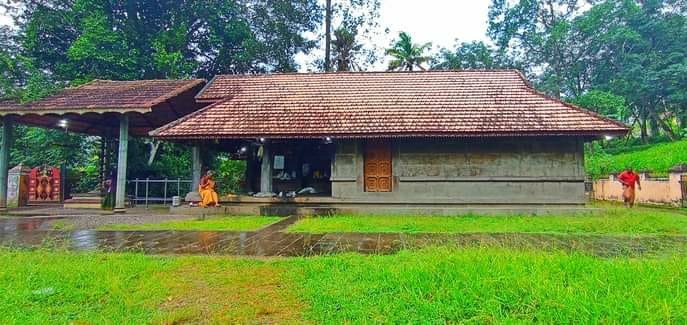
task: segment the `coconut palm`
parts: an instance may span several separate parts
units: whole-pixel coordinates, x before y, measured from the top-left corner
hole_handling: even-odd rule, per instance
[[[386,54],[392,56],[393,58],[389,65],[388,70],[400,70],[413,71],[415,66],[425,71],[426,69],[421,65],[430,60],[431,58],[423,53],[431,48],[431,43],[426,43],[421,45],[413,43],[411,38],[406,32],[401,32],[399,35],[399,39],[393,44],[392,48],[387,49]]]

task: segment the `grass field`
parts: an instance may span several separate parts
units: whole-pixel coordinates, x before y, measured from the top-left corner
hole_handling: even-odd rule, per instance
[[[646,170],[650,171],[655,175],[666,175],[671,167],[681,163],[687,163],[687,140],[682,140],[673,142],[656,144],[649,146],[640,146],[617,152],[606,153],[606,152],[597,150],[591,154],[586,154],[586,167],[587,173],[594,177],[604,176],[609,173],[622,171],[626,166],[630,166],[636,170]]]
[[[305,218],[290,226],[287,230],[293,232],[327,233],[338,232],[367,232],[440,233],[501,233],[510,232],[537,233],[557,233],[626,235],[627,234],[640,235],[661,234],[668,235],[687,234],[687,215],[679,210],[642,208],[631,210],[605,205],[599,213],[585,215],[559,216],[461,216],[452,217],[432,216],[337,216]]]
[[[687,259],[683,257],[654,259],[620,258],[605,259],[566,253],[475,248],[463,249],[445,247],[403,252],[389,256],[364,256],[353,254],[320,257],[265,260],[224,257],[190,256],[159,257],[134,254],[76,253],[43,250],[31,251],[1,249],[0,258],[0,324],[86,323],[303,323],[424,323],[467,322],[488,323],[515,322],[574,323],[687,323]]]
[[[97,229],[101,230],[146,230],[150,231],[155,230],[185,230],[208,231],[255,231],[283,219],[279,217],[247,216],[234,216],[230,217],[215,217],[202,220],[198,219],[190,220],[166,221],[161,223],[139,224],[119,224],[102,226]]]

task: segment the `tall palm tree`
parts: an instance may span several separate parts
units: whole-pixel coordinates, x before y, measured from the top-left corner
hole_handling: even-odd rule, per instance
[[[413,43],[411,38],[406,32],[401,32],[399,35],[399,39],[391,46],[393,47],[386,50],[386,55],[391,55],[394,59],[389,64],[388,70],[400,70],[413,71],[415,66],[422,70],[426,70],[422,65],[422,64],[432,59],[424,53],[431,48],[431,43],[426,43],[421,45]]]

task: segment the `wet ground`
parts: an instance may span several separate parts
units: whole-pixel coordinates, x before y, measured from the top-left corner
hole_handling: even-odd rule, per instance
[[[44,225],[67,217],[44,217],[40,218],[0,218],[0,245],[19,247],[36,247],[55,245],[77,251],[94,250],[122,252],[131,251],[153,254],[201,254],[263,256],[304,256],[352,252],[367,254],[390,254],[403,249],[433,246],[452,246],[526,248],[550,250],[579,251],[605,257],[620,256],[657,256],[687,253],[687,236],[622,236],[508,233],[496,234],[391,234],[387,233],[373,234],[350,233],[304,234],[281,232],[291,224],[297,221],[298,217],[291,217],[255,232],[162,231],[113,231],[81,230],[67,231],[45,230]]]

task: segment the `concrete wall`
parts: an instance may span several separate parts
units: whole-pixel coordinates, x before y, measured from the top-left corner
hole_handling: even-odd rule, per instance
[[[332,195],[336,198],[366,200],[377,203],[446,204],[585,204],[583,143],[581,138],[522,138],[483,139],[401,139],[393,141],[393,191],[389,193],[364,193],[363,172],[363,155],[364,141],[353,140],[338,142],[332,173]]]
[[[656,204],[678,206],[682,206],[682,193],[680,181],[681,176],[686,173],[677,172],[675,173],[670,173],[668,179],[662,180],[653,180],[647,177],[647,173],[640,173],[641,190],[636,189],[635,196],[636,203],[649,204]],[[622,194],[623,193],[622,186],[615,175],[611,175],[606,179],[598,180],[593,183],[593,188],[592,195],[596,200],[617,201],[623,201]]]

